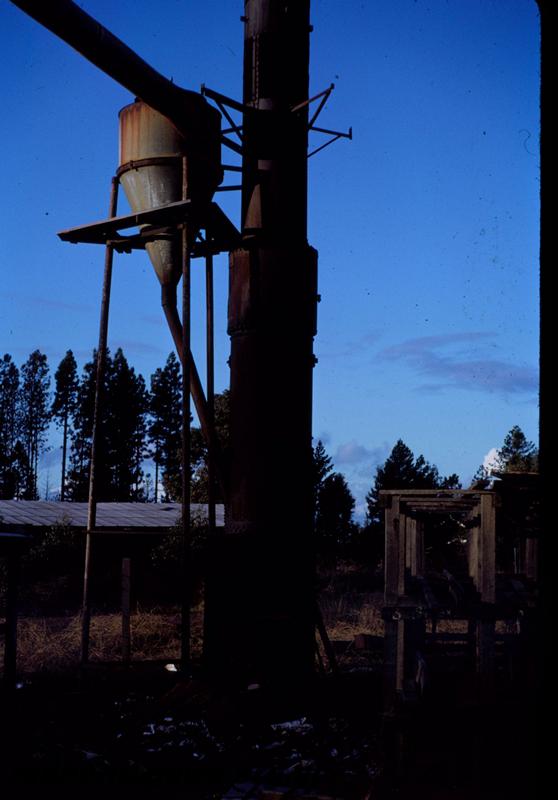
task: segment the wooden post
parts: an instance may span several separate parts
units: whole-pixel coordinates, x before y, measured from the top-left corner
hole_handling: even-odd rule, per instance
[[[397,694],[403,691],[404,686],[405,672],[405,648],[406,638],[405,633],[406,621],[400,618],[396,623],[396,639],[397,643],[396,658],[395,690]]]
[[[422,520],[416,520],[416,535],[417,539],[416,543],[417,565],[417,575],[422,577],[424,574],[424,560],[425,562],[424,553],[424,524]]]
[[[406,530],[408,561],[406,565],[410,571],[411,576],[416,576],[419,574],[418,565],[419,561],[418,554],[418,523],[416,519],[412,518],[408,518],[407,523]]]
[[[479,563],[479,587],[483,603],[495,603],[496,551],[495,518],[495,497],[491,494],[485,494],[481,496],[480,509]]]
[[[405,541],[405,570],[411,570],[412,552],[412,526],[413,520],[405,515],[404,535]]]
[[[406,551],[407,547],[407,517],[399,511],[399,533],[398,540],[399,544],[398,559],[398,584],[397,591],[398,597],[404,596],[406,591],[405,580]]]
[[[495,502],[493,495],[483,494],[481,498],[480,510],[481,510],[479,551],[479,589],[483,606],[483,614],[487,612],[486,605],[494,607],[495,599]],[[491,692],[493,687],[495,647],[494,639],[495,631],[495,623],[494,618],[485,616],[477,623],[477,668],[479,676],[481,694],[485,696]]]
[[[384,596],[385,604],[390,605],[395,604],[400,593],[401,582],[400,571],[400,542],[401,536],[400,529],[399,496],[394,495],[387,499],[389,504],[385,511],[385,556],[384,571],[385,577]]]
[[[524,562],[525,566],[524,568],[526,577],[536,581],[538,577],[538,539],[534,537],[527,537],[524,543],[525,555]]]
[[[468,572],[473,582],[475,589],[479,592],[479,543],[480,531],[478,525],[476,525],[469,529],[467,545]],[[479,510],[478,507],[472,512],[476,515]]]
[[[402,635],[399,628],[400,620],[392,618],[396,615],[396,605],[400,594],[401,582],[404,577],[404,537],[401,531],[400,506],[399,496],[392,495],[387,497],[387,506],[385,510],[385,554],[384,565],[385,581],[384,586],[385,620],[383,684],[384,708],[386,712],[393,711],[396,705],[397,691],[401,681],[401,672],[402,666],[400,642]]]
[[[493,495],[485,494],[481,497],[480,541],[479,552],[479,587],[482,602],[495,603],[495,579],[496,563],[495,540],[495,504]]]
[[[122,661],[129,664],[131,657],[131,626],[130,621],[131,605],[130,601],[131,593],[131,559],[125,556],[122,560],[121,593],[122,619]]]
[[[384,653],[383,676],[383,703],[385,712],[393,712],[397,703],[397,691],[400,684],[401,676],[402,661],[399,656],[402,650],[399,645],[400,636],[399,629],[400,620],[393,619],[388,609],[385,609],[384,630]]]

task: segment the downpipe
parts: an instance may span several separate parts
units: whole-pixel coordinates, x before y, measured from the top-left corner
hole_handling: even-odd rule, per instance
[[[223,466],[223,454],[213,426],[210,423],[207,402],[196,366],[190,352],[190,390],[202,432],[208,448],[213,455],[217,479],[225,500],[228,495]],[[161,305],[177,351],[181,364],[184,364],[185,355],[182,343],[182,323],[178,314],[177,301],[177,287],[172,284],[163,284],[161,288]]]

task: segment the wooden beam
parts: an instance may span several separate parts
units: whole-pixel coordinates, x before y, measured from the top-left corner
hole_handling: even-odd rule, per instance
[[[483,495],[493,495],[494,493],[488,490],[439,489],[386,489],[379,492],[379,496],[397,496],[404,499],[411,496],[422,497],[439,497],[444,498],[473,496],[474,497],[479,497]]]

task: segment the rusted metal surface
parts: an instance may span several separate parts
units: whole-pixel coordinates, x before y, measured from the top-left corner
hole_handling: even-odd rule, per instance
[[[193,202],[180,200],[161,207],[74,227],[61,231],[57,234],[62,241],[73,243],[112,244],[116,252],[129,252],[133,249],[145,249],[146,243],[160,237],[167,238],[171,232],[169,229],[186,221],[191,214],[197,213],[203,217],[206,228],[206,242],[194,241],[192,248],[192,257],[205,256],[208,252],[215,254],[236,248],[240,241],[239,231],[214,202],[196,212]],[[137,235],[120,235],[119,231],[141,226],[141,233]]]
[[[191,203],[180,200],[162,207],[150,209],[141,212],[111,217],[101,221],[74,227],[58,232],[58,237],[63,241],[73,243],[113,244],[119,239],[118,231],[137,226],[158,225],[172,226],[183,222],[191,212]]]
[[[140,212],[164,206],[183,200],[207,205],[217,186],[214,177],[217,170],[200,170],[199,161],[188,165],[188,184],[183,194],[182,163],[188,152],[188,142],[165,117],[144,103],[136,101],[122,109],[119,114],[119,177],[133,212]],[[181,264],[182,256],[180,235],[176,232],[167,239],[148,243],[146,248],[161,284],[177,284],[182,274]],[[216,163],[220,164],[220,151],[216,145],[214,156]],[[219,130],[218,124],[213,137],[218,144]],[[197,217],[201,222],[201,213]]]
[[[197,151],[190,158],[187,137],[180,135],[168,119],[144,103],[137,101],[120,110],[120,144],[119,149],[120,179],[133,211],[140,212],[169,205],[176,202],[191,203],[191,211],[198,203],[198,214],[190,213],[182,225],[182,234],[177,229],[166,237],[145,244],[162,288],[162,306],[181,358],[185,389],[183,401],[183,456],[186,460],[182,474],[189,477],[189,451],[190,389],[193,395],[201,426],[210,448],[216,449],[216,437],[212,430],[206,403],[197,372],[194,368],[190,345],[190,268],[191,250],[204,215],[200,213],[208,204],[217,186],[215,179],[220,169],[208,169],[205,161],[200,162]],[[182,322],[178,316],[175,288],[182,276],[183,295]],[[219,139],[220,125],[216,124],[212,138],[215,145],[214,160],[220,165]],[[183,503],[189,503],[189,486],[184,491]],[[184,514],[184,526],[189,527],[189,516]],[[189,539],[189,533],[184,531],[184,540]]]

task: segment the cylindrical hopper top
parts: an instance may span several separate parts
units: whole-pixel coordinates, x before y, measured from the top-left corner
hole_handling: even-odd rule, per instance
[[[182,159],[187,158],[187,197],[195,202],[204,203],[209,202],[222,177],[220,161],[220,114],[208,105],[204,110],[207,114],[205,125],[208,134],[202,145],[199,140],[190,142],[181,134],[167,118],[141,101],[137,100],[120,111],[119,177],[133,212],[144,211],[183,199],[183,178]],[[171,233],[168,239],[147,243],[146,248],[162,285],[177,284],[181,274],[181,254],[179,237]]]

